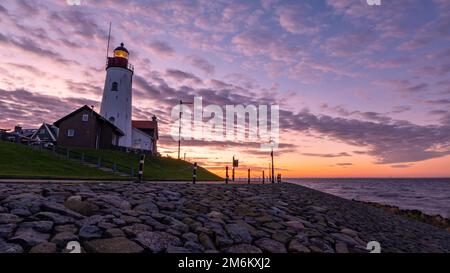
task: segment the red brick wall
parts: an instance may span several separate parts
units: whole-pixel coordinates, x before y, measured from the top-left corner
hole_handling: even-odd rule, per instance
[[[59,126],[59,133],[57,141],[57,144],[61,146],[66,146],[95,148],[96,133],[98,125],[94,116],[91,110],[86,109],[76,114],[61,122]],[[68,129],[75,129],[75,135],[72,137],[68,137]],[[89,114],[89,119],[87,122],[83,122],[82,119],[83,114]]]

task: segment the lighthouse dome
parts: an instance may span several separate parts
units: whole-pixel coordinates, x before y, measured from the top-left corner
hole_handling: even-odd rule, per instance
[[[125,48],[123,43],[121,43],[121,45],[114,50],[114,57],[118,57],[128,59],[129,55],[129,53],[127,49]]]

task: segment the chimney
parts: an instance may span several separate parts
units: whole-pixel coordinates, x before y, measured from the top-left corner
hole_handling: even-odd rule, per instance
[[[20,125],[16,125],[14,129],[14,132],[17,133],[23,134],[22,133],[22,127]]]
[[[156,140],[159,139],[158,126],[157,117],[154,115],[152,118],[152,122],[153,122],[155,126],[154,131],[154,137]],[[156,150],[156,141],[155,143],[155,152]]]

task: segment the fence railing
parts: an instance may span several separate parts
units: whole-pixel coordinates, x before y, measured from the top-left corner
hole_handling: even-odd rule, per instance
[[[56,146],[46,146],[41,145],[37,146],[30,146],[36,149],[42,150],[46,150],[57,155],[63,156],[67,159],[74,160],[82,162],[81,163],[94,165],[98,168],[106,168],[112,170],[113,173],[119,173],[133,178],[137,177],[137,173],[134,164],[136,162],[130,162],[130,166],[126,166],[113,161],[106,160],[100,156],[93,156],[79,151],[73,150],[69,148]]]
[[[110,149],[113,150],[130,153],[139,154],[153,154],[153,152],[148,150],[138,149],[126,147],[121,146],[111,145]]]

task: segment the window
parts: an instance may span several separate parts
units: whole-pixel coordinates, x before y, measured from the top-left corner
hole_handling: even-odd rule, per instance
[[[129,55],[126,51],[122,50],[115,50],[114,53],[114,57],[119,57],[123,58],[128,59],[128,55]]]
[[[45,134],[45,129],[43,128],[41,129],[40,130],[40,134]]]
[[[73,129],[68,129],[67,134],[68,137],[74,137],[75,133],[75,130]]]
[[[113,82],[112,84],[111,91],[118,91],[118,83],[117,82]]]
[[[89,119],[89,115],[87,114],[83,114],[82,119],[83,122],[87,122]]]

